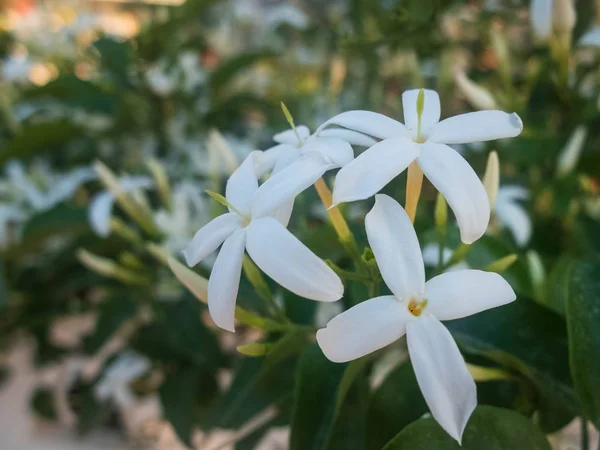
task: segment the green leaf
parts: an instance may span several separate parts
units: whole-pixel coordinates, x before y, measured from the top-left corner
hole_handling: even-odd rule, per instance
[[[417,382],[411,362],[406,361],[394,369],[372,395],[369,405],[367,424],[367,450],[379,450],[399,432],[411,423],[419,419],[428,409]]]
[[[101,38],[93,43],[93,46],[97,49],[100,54],[102,67],[112,75],[121,87],[127,87],[130,85],[128,77],[128,69],[131,59],[131,46],[127,43],[115,41],[114,39],[108,38]]]
[[[169,375],[159,389],[159,393],[165,416],[171,424],[177,435],[188,447],[192,447],[191,441],[193,428],[195,423],[194,414],[195,402],[199,385],[198,380],[201,369],[197,367],[189,366]]]
[[[49,420],[56,420],[58,416],[55,403],[54,397],[54,393],[50,389],[44,388],[37,388],[32,395],[30,402],[33,410],[43,418]]]
[[[330,362],[323,354],[318,345],[314,344],[305,348],[300,358],[296,378],[295,397],[290,440],[290,450],[328,449],[335,423],[347,394],[355,380],[362,370],[367,359],[363,358],[348,364],[339,364]]]
[[[5,271],[4,267],[5,267],[4,261],[0,261],[0,310],[7,306],[9,302],[9,294],[8,287],[6,283],[5,275]]]
[[[69,121],[64,119],[57,119],[57,120],[40,123],[36,123],[28,124],[22,127],[17,135],[11,140],[3,144],[0,153],[0,167],[9,160],[14,158],[23,160],[32,158],[44,152],[48,152],[60,147],[78,137],[83,133],[80,128]]]
[[[600,258],[576,262],[569,285],[569,294],[567,304],[567,320],[569,336],[570,365],[575,387],[580,399],[582,408],[586,418],[593,422],[596,428],[600,428],[600,360],[598,356],[600,352],[600,280],[598,275],[600,271]]]
[[[407,427],[385,446],[383,450],[504,450],[513,449],[542,450],[550,450],[551,448],[543,433],[535,427],[530,420],[513,411],[487,406],[479,406],[475,410],[468,423],[463,435],[462,446],[449,436],[437,423],[433,418],[421,419]]]
[[[272,51],[264,50],[258,50],[260,51],[247,52],[237,55],[223,62],[213,73],[210,79],[210,83],[213,90],[217,90],[228,85],[229,81],[242,71],[263,60],[275,57],[275,55]]]
[[[544,294],[542,298],[536,299],[538,302],[560,315],[565,317],[566,311],[566,307],[568,295],[568,286],[572,267],[574,262],[573,259],[567,256],[563,256],[555,263],[546,280],[544,287]]]
[[[101,303],[98,309],[98,316],[94,332],[84,338],[84,347],[87,354],[95,354],[122,325],[136,314],[137,308],[135,302],[121,294],[117,294]]]

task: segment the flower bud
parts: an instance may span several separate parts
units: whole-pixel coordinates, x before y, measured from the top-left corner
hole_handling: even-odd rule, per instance
[[[552,21],[553,31],[559,34],[567,33],[571,33],[576,23],[576,12],[574,7],[573,0],[552,0]]]
[[[518,255],[512,254],[496,260],[489,264],[485,269],[486,271],[490,272],[494,272],[500,274],[506,270],[518,259]]]
[[[274,346],[274,343],[262,342],[252,342],[254,343],[244,344],[237,347],[237,351],[241,354],[246,356],[253,357],[265,356],[271,351]]]
[[[578,163],[583,146],[587,135],[587,129],[583,126],[579,125],[575,130],[570,137],[567,143],[559,156],[557,166],[557,176],[561,177],[566,175],[572,171]]]
[[[454,70],[454,78],[457,88],[466,99],[475,109],[486,110],[497,109],[497,105],[495,100],[490,92],[468,78],[463,70]]]
[[[162,202],[168,210],[172,210],[173,206],[173,200],[168,178],[163,166],[156,160],[156,159],[152,158],[147,161],[147,166],[151,172],[155,182],[157,189],[159,195]]]
[[[499,162],[498,156],[496,151],[492,151],[489,155],[485,173],[482,181],[488,197],[491,209],[493,209],[498,195],[500,175]]]

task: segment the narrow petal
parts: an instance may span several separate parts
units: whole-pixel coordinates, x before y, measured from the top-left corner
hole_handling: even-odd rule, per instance
[[[421,119],[421,133],[426,134],[429,129],[439,122],[441,111],[439,96],[437,92],[432,90],[424,89],[424,107]],[[417,100],[420,89],[406,90],[402,95],[402,100],[405,124],[411,131],[416,131],[418,126]]]
[[[107,237],[110,233],[110,223],[114,201],[114,197],[108,192],[104,192],[97,194],[92,200],[88,212],[89,223],[94,232],[100,236]]]
[[[326,126],[334,124],[339,126],[382,139],[386,139],[396,137],[405,137],[410,138],[410,132],[403,124],[382,114],[368,111],[358,110],[353,111],[348,111],[335,116],[320,126],[316,133],[319,135]]]
[[[434,418],[449,435],[460,443],[464,429],[470,416],[477,404],[476,385],[467,368],[463,358],[454,340],[448,330],[433,315],[425,314],[415,320],[409,321],[406,326],[408,348],[411,360],[420,389]]]
[[[365,224],[368,240],[373,252],[382,276],[388,287],[399,299],[408,301],[411,297],[420,298],[424,292],[425,284],[425,275],[423,259],[417,236],[412,223],[407,214],[397,201],[386,195],[379,194],[371,211],[366,215]]]
[[[290,146],[289,151],[282,154],[280,158],[277,161],[272,170],[271,175],[274,175],[289,166],[302,157],[302,153],[300,151],[297,147],[291,148]]]
[[[425,175],[436,188],[445,198],[455,215],[459,226],[462,241],[467,244],[471,244],[482,236],[486,231],[490,217],[490,206],[486,191],[480,179],[467,162],[455,151],[446,145],[427,142],[421,146],[421,155],[418,162]]]
[[[317,331],[316,336],[317,341],[326,357],[333,362],[341,363],[359,358],[382,348],[392,343],[405,334],[406,322],[414,317],[408,311],[404,304],[393,296],[382,296],[367,300],[334,317],[325,328]]]
[[[465,317],[493,308],[507,304],[515,300],[516,296],[512,288],[502,276],[496,273],[477,270],[459,270],[438,275],[426,283],[425,297],[428,301],[427,311],[432,314],[440,320],[452,320]]]
[[[364,199],[375,194],[407,168],[410,163],[416,159],[419,154],[419,145],[406,138],[390,138],[376,144],[362,153],[339,171],[336,177],[333,194],[333,204]]]
[[[428,140],[436,143],[455,144],[459,144],[488,141],[498,139],[517,137],[521,132],[523,128],[522,122],[519,116],[515,113],[510,114],[500,111],[491,110],[489,111],[481,111],[468,113],[456,116],[443,120],[434,126],[431,130]]]
[[[579,45],[584,46],[591,46],[600,47],[600,25],[596,25],[586,32],[579,41]]]
[[[254,165],[254,152],[249,154],[239,167],[233,172],[228,181],[226,187],[226,199],[237,209],[244,214],[249,214],[251,207],[253,198],[255,193],[258,188],[258,181]]]
[[[549,38],[552,27],[552,10],[553,0],[532,0],[530,10],[530,17],[534,33],[539,38],[544,39]]]
[[[523,247],[528,243],[532,233],[532,227],[531,220],[524,209],[519,204],[511,202],[502,202],[496,204],[494,211],[500,221],[513,235],[516,242],[519,247]]]
[[[376,140],[366,135],[352,130],[340,128],[332,128],[328,129],[325,129],[320,132],[318,136],[325,137],[331,137],[340,139],[344,140],[350,144],[360,146],[369,147],[377,143]]]
[[[282,286],[300,296],[317,301],[335,301],[342,297],[344,288],[341,281],[337,275],[317,256],[278,222],[274,218],[267,217],[261,219],[253,220],[246,229],[247,237],[247,251],[255,263],[270,277]]]
[[[350,144],[342,139],[329,137],[311,137],[301,149],[301,152],[306,155],[313,153],[317,153],[324,157],[332,164],[338,167],[342,167],[354,159],[354,152]]]
[[[497,198],[497,202],[511,201],[520,200],[525,200],[529,199],[529,193],[527,189],[523,187],[515,185],[504,185],[499,188]]]
[[[245,230],[238,230],[229,236],[225,241],[214,264],[208,283],[208,304],[211,317],[217,326],[228,331],[235,332],[234,323],[235,307],[241,274],[245,243]]]
[[[273,175],[264,183],[260,187],[256,193],[252,210],[252,217],[255,218],[263,217],[268,215],[290,201],[313,184],[332,166],[320,154],[311,154],[301,158]]]
[[[187,263],[190,268],[194,266],[219,247],[236,229],[240,228],[240,220],[238,215],[234,213],[227,213],[215,218],[205,225],[196,233],[188,246],[184,249],[183,253]]]
[[[298,139],[293,129],[289,129],[273,136],[273,140],[278,143],[291,145],[296,146],[299,144]],[[303,141],[310,136],[310,132],[307,126],[301,125],[296,126],[296,131],[300,137]]]
[[[277,221],[287,228],[293,211],[294,204],[294,200],[293,200],[286,203],[272,213],[271,212],[271,217],[275,218]]]

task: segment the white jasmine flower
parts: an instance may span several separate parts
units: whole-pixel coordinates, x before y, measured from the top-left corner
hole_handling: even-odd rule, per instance
[[[444,273],[426,282],[423,260],[417,237],[409,217],[400,205],[390,197],[381,194],[376,196],[375,206],[366,216],[367,236],[384,280],[393,294],[370,299],[348,310],[331,320],[326,328],[317,331],[317,340],[326,357],[335,362],[346,362],[366,355],[390,344],[406,334],[409,353],[420,388],[433,416],[446,432],[460,443],[465,426],[476,405],[476,387],[459,350],[451,335],[440,321],[457,319],[512,302],[516,298],[512,288],[499,274],[475,270],[463,270]]]
[[[440,121],[440,105],[438,93],[430,90],[410,90],[402,93],[405,125],[378,113],[366,111],[349,111],[336,116],[320,127],[318,134],[326,125],[335,124],[383,139],[368,149],[342,168],[336,177],[333,194],[334,204],[365,199],[375,194],[416,160],[426,177],[443,195],[456,216],[463,242],[469,244],[483,235],[489,222],[490,207],[485,190],[479,178],[468,163],[454,150],[446,144],[460,144],[485,141],[518,136],[522,130],[522,123],[518,115],[495,110],[474,112],[448,118]]]
[[[584,46],[589,46],[600,47],[600,25],[595,25],[582,36],[579,42],[579,45]]]
[[[110,233],[110,224],[115,198],[111,192],[107,190],[99,193],[93,197],[88,210],[88,217],[90,225],[96,234],[102,237],[107,237]],[[153,185],[152,181],[149,177],[141,176],[127,176],[119,178],[119,185],[124,192],[133,192],[140,189],[148,189]]]
[[[126,407],[132,404],[132,394],[129,387],[129,383],[145,374],[151,367],[150,361],[146,358],[132,351],[128,351],[120,356],[108,367],[95,387],[94,392],[98,399],[105,401],[112,399],[121,407]]]
[[[255,154],[251,154],[231,176],[226,187],[226,199],[230,212],[217,217],[200,229],[183,253],[189,266],[194,266],[223,244],[212,270],[208,284],[208,305],[211,316],[218,327],[234,332],[234,313],[245,249],[260,269],[285,288],[305,298],[321,301],[336,301],[343,295],[343,286],[338,276],[320,259],[286,229],[291,211],[287,206],[294,197],[260,195],[263,186],[259,187],[254,165]],[[283,207],[285,214],[278,214],[277,209]]]
[[[519,247],[524,247],[528,242],[531,237],[532,231],[532,223],[525,209],[518,201],[529,199],[529,193],[525,188],[518,186],[506,185],[499,188],[497,197],[494,208],[494,212],[500,223],[510,231]]]
[[[175,91],[177,83],[177,77],[173,70],[165,59],[161,59],[148,68],[145,74],[145,76],[151,90],[160,96],[167,96],[171,94]]]

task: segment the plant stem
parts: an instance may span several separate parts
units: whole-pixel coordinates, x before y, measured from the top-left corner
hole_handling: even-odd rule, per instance
[[[589,440],[588,425],[588,420],[582,417],[580,420],[581,430],[581,449],[584,450],[589,450]]]
[[[408,170],[406,196],[406,205],[405,209],[412,222],[414,222],[418,203],[421,191],[423,179],[423,173],[415,160],[409,165]]]

